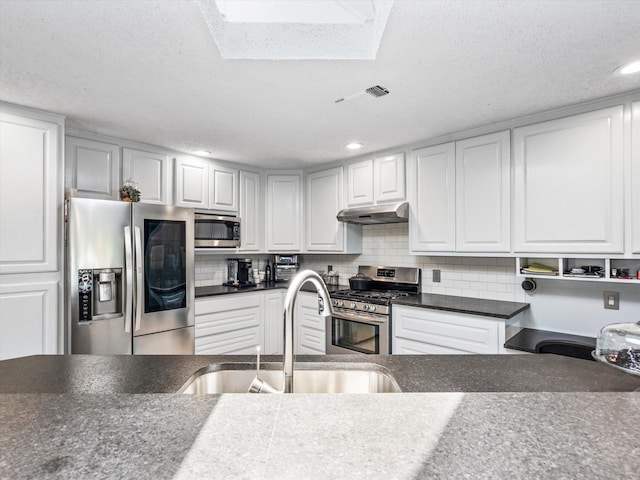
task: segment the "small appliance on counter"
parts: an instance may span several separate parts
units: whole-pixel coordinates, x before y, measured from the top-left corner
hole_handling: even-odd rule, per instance
[[[252,260],[249,258],[243,258],[239,259],[227,259],[228,272],[227,276],[227,280],[223,285],[238,287],[238,288],[245,287],[254,286],[255,284],[252,271]]]
[[[289,281],[299,272],[298,255],[275,255],[273,265],[273,281],[278,282],[284,282]]]

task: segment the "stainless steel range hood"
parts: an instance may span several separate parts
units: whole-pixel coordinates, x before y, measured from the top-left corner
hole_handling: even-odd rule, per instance
[[[377,224],[400,223],[408,222],[409,210],[408,202],[401,202],[401,203],[361,207],[352,208],[341,210],[337,215],[337,219],[344,222],[364,225]]]

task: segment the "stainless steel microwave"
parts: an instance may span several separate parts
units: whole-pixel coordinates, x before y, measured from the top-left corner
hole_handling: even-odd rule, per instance
[[[195,213],[194,220],[195,241],[194,246],[197,248],[220,248],[237,247],[241,245],[240,226],[240,218],[236,217],[201,213]]]

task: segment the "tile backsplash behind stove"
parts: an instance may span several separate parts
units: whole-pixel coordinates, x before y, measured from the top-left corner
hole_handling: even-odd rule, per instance
[[[301,268],[326,271],[328,265],[332,265],[335,271],[339,272],[341,285],[348,286],[348,278],[356,274],[359,265],[380,265],[417,267],[422,269],[422,292],[498,300],[527,302],[527,296],[520,286],[520,280],[516,277],[515,259],[509,258],[451,256],[447,257],[409,255],[408,224],[363,225],[363,253],[356,255],[300,255]],[[196,286],[216,285],[224,283],[226,271],[226,255],[196,255]],[[273,256],[248,254],[248,257],[259,263],[259,268],[263,269],[267,259]],[[435,268],[441,271],[441,282],[435,284],[432,280],[432,272]]]

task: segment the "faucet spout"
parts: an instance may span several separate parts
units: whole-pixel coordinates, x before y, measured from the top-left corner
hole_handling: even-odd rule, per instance
[[[303,270],[293,278],[285,296],[283,313],[284,317],[284,358],[283,362],[284,378],[284,393],[291,393],[293,389],[294,361],[294,308],[298,293],[302,287],[307,282],[313,283],[319,295],[318,304],[318,313],[325,317],[329,317],[333,314],[332,307],[328,291],[324,282],[320,276],[315,272],[311,270]]]

